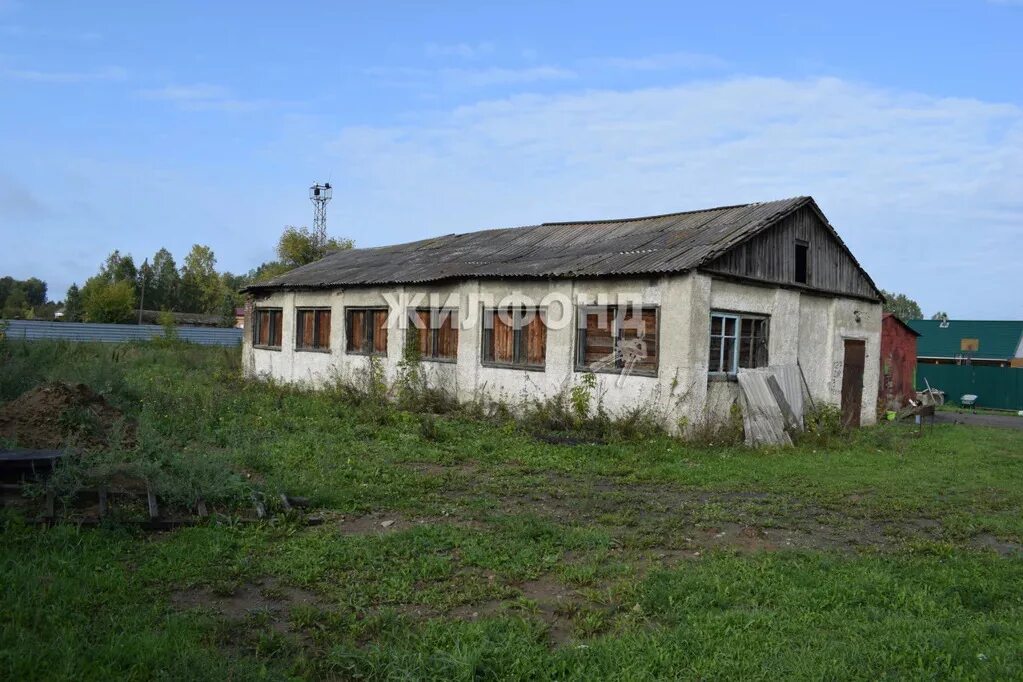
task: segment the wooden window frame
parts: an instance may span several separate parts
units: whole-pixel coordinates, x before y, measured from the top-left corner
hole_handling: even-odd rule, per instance
[[[724,365],[725,353],[725,339],[733,339],[732,355],[728,370],[715,370],[708,367],[708,375],[713,378],[722,379],[734,379],[739,368],[759,368],[769,366],[770,319],[769,315],[719,310],[712,310],[710,317],[710,327],[708,353],[708,364],[711,343],[714,338],[721,339],[719,354],[719,366]],[[754,324],[762,323],[763,334],[764,364],[756,364],[742,365],[740,357],[743,334],[743,321],[748,321]],[[715,316],[722,318],[722,325],[721,334],[717,335],[713,334],[713,324]],[[754,358],[757,351],[755,344],[756,334],[750,334],[750,360]],[[725,334],[726,324],[727,319],[735,320],[735,331],[734,335]]]
[[[458,345],[456,341],[455,356],[449,357],[436,355],[440,339],[440,329],[438,318],[442,314],[454,315],[456,336],[460,336],[460,330],[457,325],[460,317],[460,308],[446,307],[448,308],[408,308],[408,319],[410,324],[407,333],[418,333],[424,331],[428,333],[427,342],[427,351],[421,355],[421,360],[425,361],[452,364],[456,364],[458,357]],[[428,328],[422,331],[415,323],[417,313],[429,313],[429,319]]]
[[[379,306],[345,306],[344,311],[344,354],[373,357],[387,357],[386,345],[389,339],[385,340],[385,349],[381,351],[374,351],[376,327],[372,322],[375,313],[382,312],[389,314],[388,308]],[[364,317],[363,326],[363,336],[361,346],[362,350],[350,350],[349,345],[349,333],[351,326],[351,314],[361,312],[369,318],[369,323]]]
[[[546,363],[547,347],[546,334],[549,330],[546,325],[546,307],[536,307],[518,306],[514,308],[482,308],[481,362],[481,366],[493,368],[511,369],[546,372]],[[491,342],[494,329],[492,324],[488,324],[488,316],[498,315],[502,309],[513,315],[516,310],[519,314],[514,316],[512,321],[513,347],[512,355],[516,359],[512,362],[501,362],[487,359],[487,349]],[[545,329],[544,354],[544,361],[542,365],[528,364],[528,346],[522,342],[522,318],[528,311],[532,311],[541,318]]]
[[[283,307],[255,307],[253,310],[253,319],[252,342],[253,348],[267,350],[279,351],[282,349],[283,327]],[[261,317],[264,315],[268,316],[268,337],[266,345],[259,343],[259,336]],[[280,333],[275,336],[277,329],[273,322],[275,314],[280,320]]]
[[[809,242],[802,239],[796,239],[795,241],[793,254],[794,258],[793,265],[793,281],[797,284],[809,286],[810,278],[810,255]],[[799,279],[799,264],[800,258],[799,256],[801,248],[803,256],[803,279]]]
[[[632,368],[631,374],[642,376],[657,377],[659,372],[660,356],[660,305],[588,305],[577,307],[577,318],[574,371],[579,372],[608,373],[620,373],[625,364],[619,352],[624,336],[624,320],[626,313],[651,311],[655,312],[655,331],[656,365],[653,370]],[[612,336],[616,358],[615,366],[602,369],[592,369],[585,363],[587,330],[586,325],[586,315],[610,310],[609,316],[612,321]]]
[[[304,306],[295,308],[295,351],[329,353],[331,343],[330,322],[328,322],[328,337],[326,346],[318,345],[320,335],[321,313],[327,312],[332,319],[332,308],[327,306]],[[302,346],[302,338],[304,329],[302,313],[313,312],[313,346]]]

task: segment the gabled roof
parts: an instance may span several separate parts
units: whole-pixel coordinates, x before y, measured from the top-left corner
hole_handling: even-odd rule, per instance
[[[884,312],[882,316],[883,321],[890,321],[893,323],[897,324],[910,333],[918,337],[922,334],[914,329],[891,312]]]
[[[646,217],[580,222],[562,222],[451,235],[390,246],[339,251],[270,280],[246,288],[251,291],[296,288],[325,288],[362,285],[420,283],[461,278],[626,276],[684,272],[695,269],[773,225],[806,205],[820,211],[811,197],[797,197],[775,201],[729,206]],[[841,244],[833,228],[827,227]]]
[[[961,340],[966,339],[978,339],[979,349],[971,354],[974,359],[1009,359],[1023,355],[1021,348],[1023,341],[1023,321],[984,321],[948,320],[948,326],[943,328],[940,320],[910,320],[907,324],[921,335],[917,343],[917,356],[925,358],[953,358],[961,353]]]

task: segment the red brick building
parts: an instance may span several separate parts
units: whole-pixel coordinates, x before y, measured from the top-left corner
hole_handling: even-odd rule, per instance
[[[917,348],[917,338],[919,334],[891,313],[884,313],[882,318],[881,339],[881,364],[880,379],[878,383],[879,391],[879,405],[885,408],[898,408],[906,405],[908,399],[915,396],[915,383]]]

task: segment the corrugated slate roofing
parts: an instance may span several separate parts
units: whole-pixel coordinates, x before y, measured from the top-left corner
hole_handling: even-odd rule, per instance
[[[953,320],[949,319],[947,327],[941,328],[941,320],[911,320],[907,322],[908,326],[920,334],[917,340],[917,356],[924,358],[953,358],[961,353],[961,340],[966,339],[979,339],[979,350],[970,354],[975,358],[1003,359],[1007,360],[1016,357],[1021,350],[1023,339],[1023,321],[995,321]]]
[[[682,272],[698,267],[806,205],[816,205],[811,197],[796,197],[782,200],[627,219],[553,223],[449,235],[397,245],[339,251],[260,284],[249,286],[248,290],[303,288],[326,288],[363,285],[423,283],[450,279],[512,277],[573,277],[622,276]]]

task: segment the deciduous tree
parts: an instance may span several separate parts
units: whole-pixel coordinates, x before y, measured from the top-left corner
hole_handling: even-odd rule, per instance
[[[890,312],[903,321],[918,319],[923,319],[923,313],[916,301],[901,293],[889,292],[881,289],[881,292],[886,299],[883,306],[884,312]]]
[[[222,291],[221,282],[215,268],[216,260],[214,253],[208,246],[195,244],[185,259],[181,272],[181,310],[185,312],[195,312],[215,314],[219,311],[222,303]]]
[[[129,323],[135,319],[135,283],[130,280],[121,280],[110,283],[100,276],[95,276],[87,281],[82,290],[82,297],[85,320],[91,322],[116,323]]]
[[[149,309],[156,310],[177,310],[179,303],[178,299],[181,280],[175,261],[171,253],[165,248],[161,248],[154,254],[151,264],[152,273],[151,279],[147,280],[146,299],[146,304]]]

